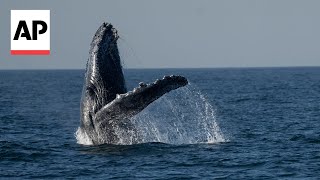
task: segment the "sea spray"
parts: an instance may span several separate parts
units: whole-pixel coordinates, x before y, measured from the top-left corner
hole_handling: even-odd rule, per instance
[[[225,142],[226,140],[221,131],[218,125],[214,109],[201,92],[197,88],[192,85],[189,85],[167,94],[151,105],[139,114],[132,118],[138,131],[139,136],[142,143],[149,142],[160,142],[172,144],[184,144],[207,143]]]
[[[119,139],[117,144],[126,145],[151,142],[159,142],[171,144],[185,144],[208,143],[218,143],[227,141],[222,132],[217,122],[214,109],[201,92],[194,85],[190,84],[187,87],[180,88],[165,95],[151,104],[137,115],[131,118],[131,119],[136,131],[124,129],[119,127],[113,127]],[[88,145],[92,144],[91,141],[85,133],[79,128],[76,134],[77,142],[80,144],[84,144]]]
[[[81,129],[83,128],[78,127],[77,132],[76,130],[75,136],[77,140],[77,143],[80,144],[87,145],[91,145],[93,144],[91,139],[89,137],[86,132]]]

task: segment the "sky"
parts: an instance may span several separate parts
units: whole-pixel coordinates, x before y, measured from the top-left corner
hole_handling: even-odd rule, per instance
[[[110,22],[118,31],[120,38],[118,42],[121,57],[125,68],[205,68],[228,67],[271,67],[304,66],[320,66],[320,0],[267,0],[263,1],[253,0],[101,0],[97,1],[67,0],[57,0],[53,1],[43,0],[1,0],[0,5],[0,69],[84,69],[88,56],[89,46],[93,36],[99,26],[104,22]],[[17,9],[51,9],[51,56],[10,56],[10,10]]]

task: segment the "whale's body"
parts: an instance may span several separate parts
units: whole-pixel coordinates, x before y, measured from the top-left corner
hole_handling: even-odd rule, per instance
[[[103,23],[99,28],[93,38],[90,49],[87,65],[81,101],[81,122],[80,129],[89,137],[93,144],[117,144],[119,140],[114,128],[120,128],[123,130],[134,131],[135,129],[130,121],[131,117],[137,114],[154,101],[166,93],[170,91],[186,85],[188,83],[187,79],[181,76],[165,76],[162,80],[157,80],[153,83],[147,85],[143,83],[140,83],[138,88],[135,88],[133,91],[127,92],[125,81],[123,73],[117,45],[118,34],[111,24]]]

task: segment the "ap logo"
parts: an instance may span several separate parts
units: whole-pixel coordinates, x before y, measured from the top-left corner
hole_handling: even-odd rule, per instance
[[[11,55],[50,55],[50,10],[11,10]]]

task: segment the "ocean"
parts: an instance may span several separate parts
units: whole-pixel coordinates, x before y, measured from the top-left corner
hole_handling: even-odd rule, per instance
[[[295,68],[227,68],[205,69],[128,69],[124,71],[128,90],[133,89],[141,81],[149,83],[165,75],[178,74],[187,77],[190,84],[183,88],[173,91],[159,99],[132,119],[141,132],[142,140],[140,144],[132,144],[130,137],[122,132],[123,140],[115,145],[89,145],[77,132],[80,122],[80,100],[84,77],[84,70],[0,70],[0,179],[60,179],[65,178],[88,179],[320,179],[320,67],[297,67]]]

